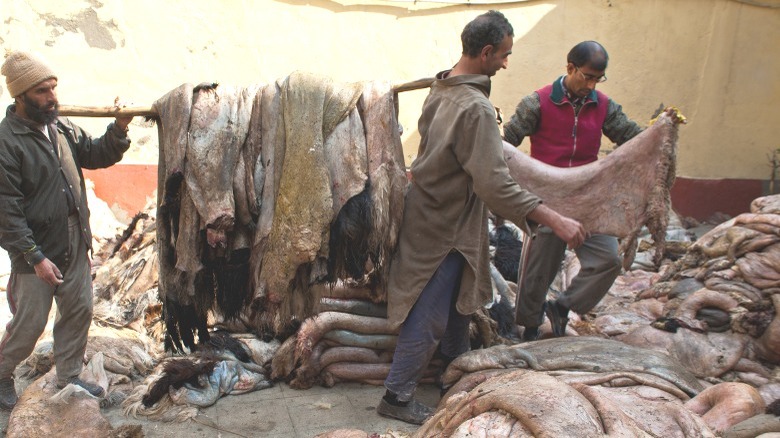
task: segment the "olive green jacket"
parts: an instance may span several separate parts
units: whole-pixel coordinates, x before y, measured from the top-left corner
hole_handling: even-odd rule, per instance
[[[456,309],[463,315],[471,314],[490,301],[492,292],[489,268],[488,208],[528,231],[525,216],[539,205],[540,199],[519,187],[510,175],[504,158],[502,142],[494,108],[489,100],[490,78],[484,75],[461,75],[435,80],[424,104],[418,126],[421,138],[418,154],[411,167],[412,180],[407,189],[398,247],[392,262],[388,288],[388,317],[394,325],[403,322],[425,286],[446,255],[453,250],[461,252],[466,259]]]
[[[63,273],[70,264],[68,249],[68,217],[70,212],[67,190],[74,202],[73,207],[78,214],[84,239],[90,249],[92,240],[89,222],[89,214],[82,168],[93,169],[107,167],[119,161],[131,143],[125,132],[111,123],[103,137],[94,139],[87,133],[66,118],[60,117],[49,129],[50,135],[55,134],[57,147],[27,121],[14,114],[15,106],[11,104],[6,111],[6,116],[0,123],[0,245],[9,253],[13,273],[34,273],[34,265],[48,257]]]

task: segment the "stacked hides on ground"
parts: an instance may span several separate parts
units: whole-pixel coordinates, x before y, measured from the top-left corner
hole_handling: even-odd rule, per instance
[[[399,327],[391,325],[386,317],[386,304],[370,301],[370,291],[339,282],[335,287],[323,291],[317,315],[306,319],[296,334],[288,338],[277,352],[271,364],[271,379],[276,380],[286,380],[292,388],[307,389],[317,384],[329,387],[339,382],[352,381],[381,385],[388,373],[397,338]],[[431,381],[431,377],[439,370],[436,366],[430,366],[424,381]]]
[[[763,412],[766,407],[755,389],[737,382],[722,391],[718,385],[705,389],[695,377],[671,357],[609,340],[589,337],[547,339],[514,346],[499,346],[464,354],[453,362],[442,377],[443,384],[451,387],[440,403],[436,414],[415,433],[415,437],[441,436],[446,437],[487,436],[540,437],[567,436],[684,436],[713,437],[741,421]]]
[[[153,104],[160,115],[160,154],[158,184],[157,243],[160,256],[159,292],[164,304],[167,332],[166,349],[194,348],[196,332],[202,342],[207,335],[207,313],[214,308],[227,319],[240,318],[258,332],[280,334],[312,315],[319,298],[312,286],[348,278],[370,285],[372,291],[381,297],[387,263],[393,250],[402,213],[404,188],[406,180],[394,95],[389,84],[380,82],[340,84],[310,74],[294,73],[277,83],[243,88],[213,84],[181,85]]]
[[[778,309],[780,302],[780,194],[754,200],[750,212],[738,216],[715,227],[692,244],[681,258],[664,266],[638,294],[630,293],[621,295],[616,287],[611,288],[609,296],[595,309],[594,330],[631,344],[666,352],[673,355],[699,377],[735,379],[727,373],[736,372],[741,380],[759,387],[771,380],[770,368],[780,364],[780,319]]]

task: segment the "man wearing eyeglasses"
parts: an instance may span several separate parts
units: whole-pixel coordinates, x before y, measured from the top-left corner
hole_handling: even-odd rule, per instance
[[[596,85],[607,80],[605,73],[609,57],[603,46],[596,41],[584,41],[573,47],[567,55],[566,74],[521,100],[509,122],[504,127],[505,141],[518,146],[527,135],[531,140],[531,156],[547,164],[558,167],[574,167],[584,165],[597,160],[602,133],[617,145],[624,143],[643,130],[623,113],[621,106],[596,89]],[[618,256],[618,243],[616,237],[596,234],[592,235],[575,251],[581,266],[579,273],[557,299],[546,301],[547,292],[560,266],[565,254],[566,244],[547,227],[539,226],[535,239],[527,239],[524,245],[519,278],[516,308],[516,323],[524,327],[522,341],[537,340],[544,313],[550,319],[553,335],[559,337],[565,334],[569,310],[582,314],[591,310],[607,292],[620,272],[621,262]]]

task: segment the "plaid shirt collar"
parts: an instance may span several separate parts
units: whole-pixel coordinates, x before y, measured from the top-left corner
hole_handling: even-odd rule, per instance
[[[564,92],[565,97],[576,107],[580,107],[586,102],[587,96],[580,97],[572,94],[566,87],[564,81],[565,76],[560,77],[560,83],[562,88]]]

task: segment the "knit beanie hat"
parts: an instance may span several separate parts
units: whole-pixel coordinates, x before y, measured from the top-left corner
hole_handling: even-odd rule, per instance
[[[42,60],[31,53],[19,51],[8,53],[4,62],[0,69],[0,73],[6,77],[6,82],[7,88],[12,97],[17,97],[41,82],[52,78],[56,79],[57,77],[49,67]]]

